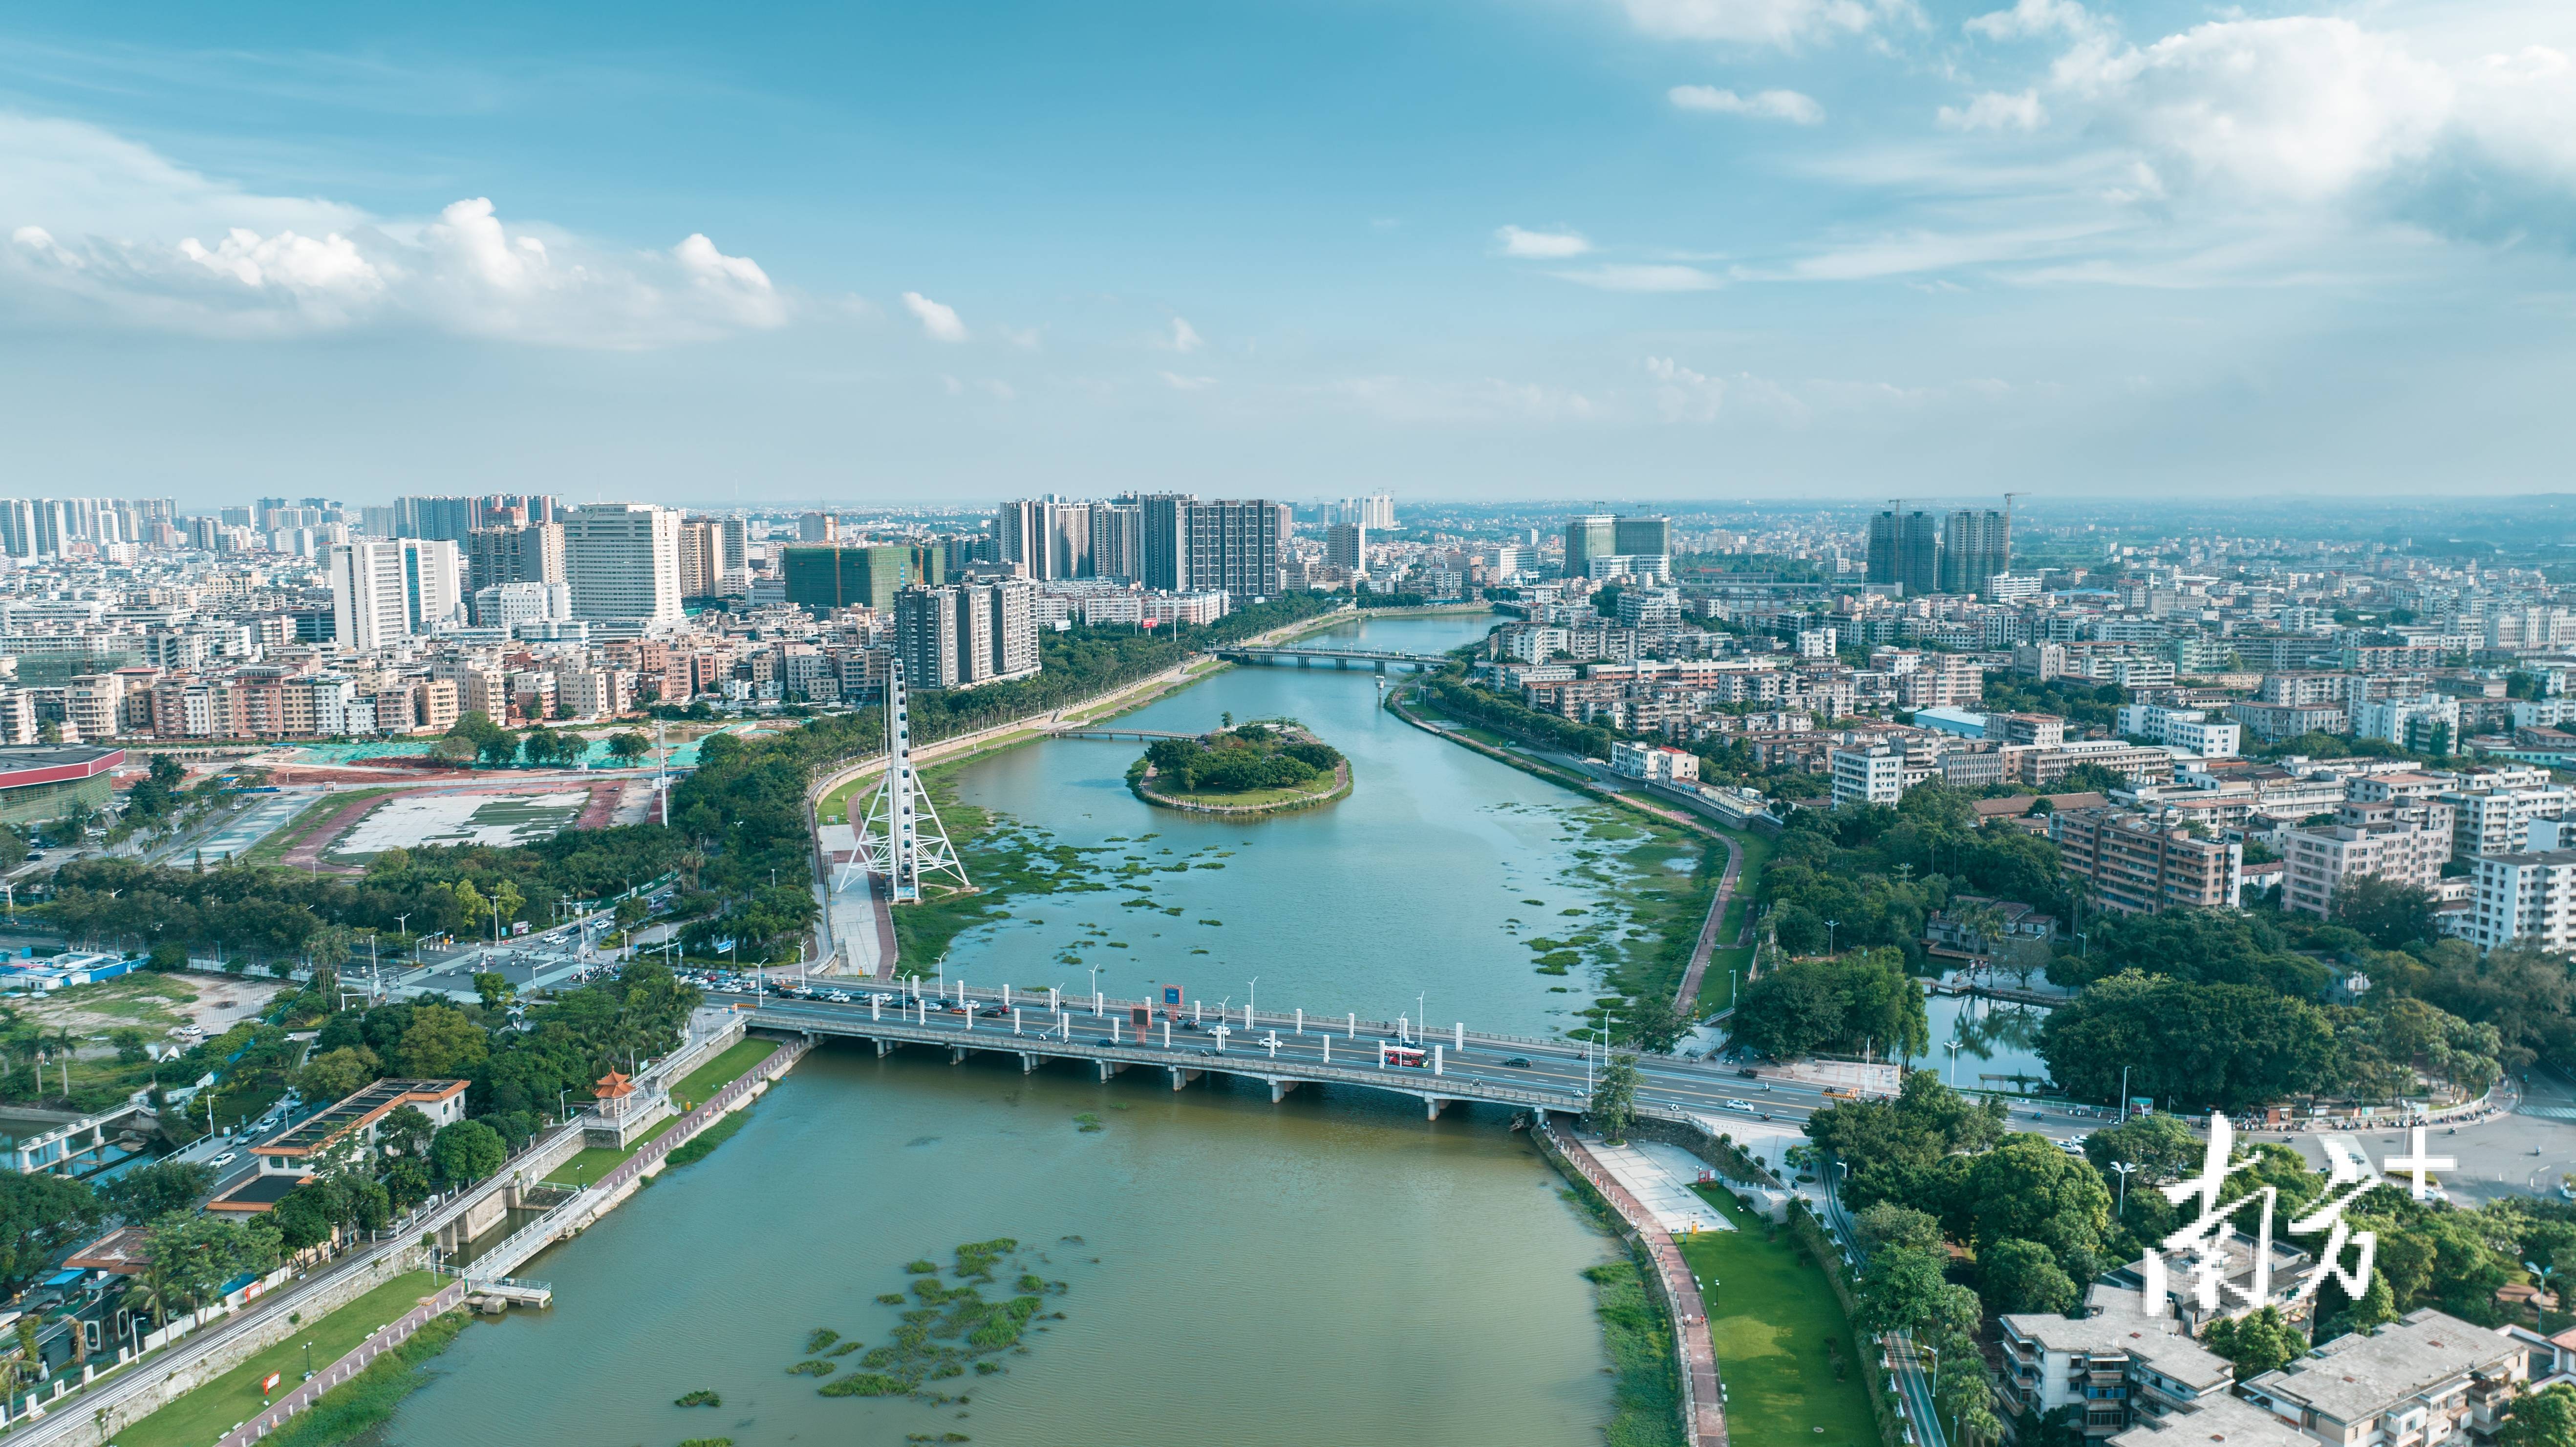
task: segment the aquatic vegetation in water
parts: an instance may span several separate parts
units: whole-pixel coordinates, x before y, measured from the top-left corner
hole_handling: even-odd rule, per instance
[[[937,1404],[964,1400],[924,1389],[925,1385],[968,1374],[991,1375],[1004,1369],[987,1358],[999,1353],[1026,1351],[1022,1338],[1047,1298],[1070,1290],[1066,1282],[1051,1282],[1020,1264],[1024,1256],[1043,1265],[1046,1258],[1025,1250],[1013,1237],[957,1245],[950,1286],[936,1273],[916,1273],[908,1295],[887,1292],[877,1299],[894,1305],[915,1298],[920,1304],[902,1312],[888,1344],[867,1351],[857,1359],[859,1368],[817,1388],[822,1395],[868,1397],[908,1395]],[[1014,1269],[1016,1294],[1001,1300],[988,1299],[975,1283],[993,1283],[1005,1269]],[[815,1358],[788,1367],[788,1372],[819,1376],[833,1372],[834,1362]],[[850,1343],[830,1354],[836,1357],[857,1344]],[[810,1344],[827,1334],[819,1330],[808,1339]]]
[[[721,1407],[721,1397],[716,1391],[698,1388],[674,1400],[674,1406],[685,1407]]]
[[[1081,1132],[1089,1133],[1101,1131],[1104,1127],[1098,1115],[1091,1112],[1077,1113],[1073,1118]]]
[[[831,1328],[815,1328],[808,1336],[804,1351],[809,1355],[818,1354],[840,1340],[840,1334]]]

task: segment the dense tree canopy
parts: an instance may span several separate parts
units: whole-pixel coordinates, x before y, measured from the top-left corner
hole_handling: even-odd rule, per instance
[[[1900,952],[1886,948],[1822,960],[1790,960],[1745,985],[1729,1025],[1733,1043],[1774,1058],[1789,1058],[1821,1051],[1896,1058],[1919,1056],[1929,1049],[1929,1030],[1921,988],[1906,972]]]

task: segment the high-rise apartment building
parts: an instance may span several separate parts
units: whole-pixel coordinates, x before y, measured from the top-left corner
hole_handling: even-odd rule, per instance
[[[806,543],[831,542],[837,539],[837,517],[831,513],[818,512],[801,515],[799,519],[799,540]]]
[[[406,637],[426,635],[457,617],[462,605],[462,558],[454,543],[443,540],[402,539],[338,544],[332,548],[329,563],[334,612],[334,636],[343,648],[367,652]]]
[[[402,538],[441,539],[462,544],[475,528],[478,499],[469,497],[424,496],[398,497],[395,506],[395,533]]]
[[[1153,494],[1138,499],[1142,518],[1141,579],[1148,588],[1177,592],[1182,586],[1187,534],[1187,513],[1197,503],[1194,494]]]
[[[1870,585],[1888,585],[1898,582],[1898,556],[1901,532],[1901,514],[1893,508],[1871,514],[1868,533],[1865,580]]]
[[[997,515],[995,534],[999,545],[1000,562],[1019,564],[1028,578],[1043,580],[1064,580],[1092,576],[1093,508],[1092,504],[1064,502],[1051,496],[1044,499],[1015,501],[1003,504]]]
[[[482,528],[469,535],[466,546],[472,590],[511,583],[560,584],[566,582],[562,524],[549,522],[510,528]]]
[[[741,596],[748,593],[750,582],[748,524],[745,518],[738,514],[721,520],[718,544],[719,551],[718,594],[726,596]]]
[[[1627,556],[1669,556],[1671,552],[1671,524],[1669,518],[1661,516],[1622,517],[1614,519],[1614,553]]]
[[[1030,676],[1041,670],[1035,619],[1035,585],[1015,580],[995,584],[905,588],[895,596],[896,651],[903,664],[907,685],[916,688],[964,688]]]
[[[1950,513],[1945,523],[1939,572],[1942,592],[1962,595],[1984,593],[1996,575],[2009,571],[2010,552],[2008,515],[1994,510],[1973,511],[1963,510]]]
[[[578,619],[633,620],[647,626],[677,622],[683,617],[679,559],[680,515],[672,510],[646,504],[590,504],[572,509],[563,520],[566,582],[570,585],[573,614]]]
[[[1896,580],[1909,596],[1941,592],[1941,544],[1940,519],[1930,512],[1916,511],[1902,516],[1898,535]]]
[[[683,598],[711,598],[719,593],[722,568],[721,531],[716,523],[703,520],[684,520],[679,527],[677,547],[680,583]]]
[[[1589,576],[1589,564],[1593,558],[1614,555],[1620,551],[1616,545],[1616,518],[1605,513],[1574,518],[1566,524],[1564,574],[1568,579]]]
[[[883,545],[851,547],[797,545],[782,550],[782,570],[786,601],[820,615],[848,606],[890,610],[902,589],[918,586],[937,588],[946,581],[944,549],[936,545]]]
[[[1326,545],[1326,562],[1330,566],[1354,573],[1364,571],[1368,529],[1364,525],[1344,522],[1332,525],[1328,530]]]
[[[1224,591],[1238,604],[1277,595],[1281,587],[1281,554],[1290,530],[1289,505],[1262,500],[1221,500],[1188,504],[1182,575],[1176,592]]]
[[[1092,576],[1125,582],[1142,578],[1143,509],[1137,501],[1124,498],[1110,502],[1092,504],[1089,509],[1089,557]]]

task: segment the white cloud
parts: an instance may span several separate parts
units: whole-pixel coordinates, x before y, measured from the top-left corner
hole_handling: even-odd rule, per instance
[[[1698,268],[1675,264],[1607,264],[1579,270],[1560,271],[1553,274],[1563,279],[1603,290],[1631,292],[1689,292],[1715,289],[1721,284],[1719,278]]]
[[[1637,28],[1656,38],[1793,46],[1806,41],[1860,32],[1883,20],[1915,13],[1909,0],[1759,0],[1622,0],[1626,13]]]
[[[2046,122],[2047,114],[2034,89],[2016,94],[1988,92],[1977,95],[1965,108],[1939,107],[1938,118],[1943,126],[1963,130],[2036,130]]]
[[[925,336],[933,340],[948,343],[968,341],[968,332],[953,308],[929,299],[917,292],[908,291],[902,294],[902,303],[921,323]]]
[[[1173,389],[1187,391],[1201,390],[1215,386],[1217,379],[1212,376],[1186,376],[1163,370],[1159,375],[1166,385]]]
[[[1823,107],[1811,97],[1792,90],[1776,89],[1763,91],[1747,96],[1729,90],[1700,85],[1677,85],[1668,90],[1668,100],[1677,108],[1789,121],[1801,125],[1816,125],[1826,117]]]
[[[2013,8],[1972,17],[1963,24],[1968,32],[2000,41],[2057,33],[2078,36],[2094,33],[2100,22],[2076,0],[2018,0]]]
[[[548,228],[506,224],[489,198],[461,199],[427,222],[382,218],[331,201],[264,196],[181,167],[143,146],[84,123],[0,114],[0,224],[11,225],[10,244],[0,247],[0,310],[79,324],[109,323],[214,336],[295,336],[370,326],[406,326],[549,345],[626,348],[663,345],[784,324],[790,306],[756,262],[723,254],[704,234],[692,234],[667,252],[622,252]]]
[[[2426,159],[2442,144],[2453,117],[2459,82],[2442,67],[2412,55],[2400,41],[2339,18],[2291,17],[2278,19],[2212,22],[2141,48],[2071,54],[2059,64],[2057,88],[2089,102],[2154,156],[2199,181],[2247,199],[2305,201],[2323,200]]]
[[[1514,225],[1505,225],[1496,232],[1504,256],[1531,259],[1564,259],[1588,253],[1592,248],[1591,242],[1579,234],[1568,232],[1543,232],[1529,231]]]
[[[1186,319],[1176,316],[1172,320],[1172,335],[1168,344],[1173,351],[1184,354],[1196,351],[1203,345],[1202,338]]]

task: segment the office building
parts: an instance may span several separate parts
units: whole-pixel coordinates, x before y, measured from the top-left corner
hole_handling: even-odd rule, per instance
[[[1614,552],[1621,555],[1638,556],[1649,555],[1669,557],[1671,553],[1671,524],[1668,517],[1658,516],[1622,517],[1615,518],[1613,527]]]
[[[896,653],[903,663],[907,687],[927,689],[965,688],[1032,676],[1041,670],[1035,619],[1035,585],[1016,580],[993,584],[905,588],[894,599]]]
[[[945,551],[937,545],[796,546],[782,550],[782,569],[786,601],[821,616],[841,608],[892,609],[896,595],[908,587],[940,587],[946,580]]]
[[[1356,574],[1363,572],[1366,566],[1367,528],[1359,523],[1335,523],[1327,531],[1325,558],[1327,565]]]
[[[1973,511],[1965,510],[1952,512],[1945,521],[1940,564],[1941,592],[1968,596],[1988,591],[1994,578],[2009,571],[2010,553],[2008,515],[1994,510]]]
[[[652,504],[587,504],[570,510],[563,519],[566,582],[570,585],[573,616],[589,620],[629,620],[647,627],[678,622],[683,616],[679,570],[680,515]]]
[[[1593,558],[1611,556],[1621,551],[1617,545],[1616,518],[1605,513],[1578,517],[1569,521],[1565,529],[1565,552],[1563,575],[1570,578],[1590,576],[1590,563]]]
[[[559,523],[546,522],[506,528],[479,529],[469,535],[466,545],[471,587],[475,590],[507,583],[557,584],[565,582],[563,529]]]

